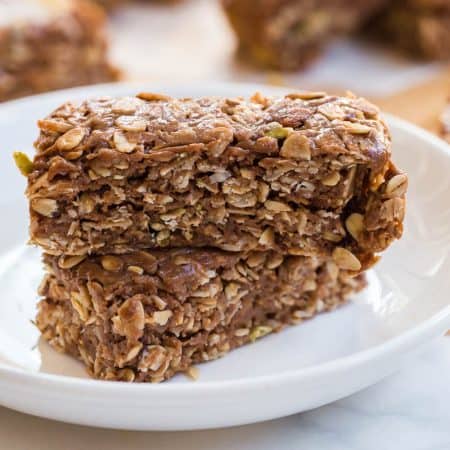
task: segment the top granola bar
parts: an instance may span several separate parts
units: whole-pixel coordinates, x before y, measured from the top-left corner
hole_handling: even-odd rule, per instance
[[[358,269],[374,261],[374,252],[380,251],[401,235],[407,178],[395,169],[390,159],[390,136],[375,107],[362,98],[329,96],[323,93],[295,93],[279,98],[266,98],[257,93],[250,100],[219,98],[175,99],[155,94],[142,94],[135,98],[103,98],[85,101],[81,105],[65,104],[39,123],[41,132],[36,144],[37,153],[32,164],[27,165],[31,221],[31,241],[42,246],[50,254],[122,253],[142,248],[188,246],[212,246],[231,251],[264,250],[271,249],[292,254],[311,255],[337,253],[347,260],[356,254],[352,267]]]

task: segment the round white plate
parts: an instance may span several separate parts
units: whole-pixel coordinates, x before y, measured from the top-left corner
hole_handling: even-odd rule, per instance
[[[2,169],[0,200],[2,215],[2,232],[0,238],[0,404],[40,416],[86,425],[145,430],[181,430],[239,425],[280,417],[320,406],[346,396],[372,384],[397,370],[405,359],[450,327],[450,261],[450,150],[447,144],[422,130],[393,117],[387,117],[393,135],[394,159],[410,175],[406,231],[403,239],[392,246],[369,276],[369,287],[347,306],[233,352],[220,360],[201,365],[199,381],[193,382],[181,376],[159,385],[96,381],[87,378],[81,364],[64,355],[58,354],[39,338],[39,334],[31,322],[35,314],[36,288],[42,275],[38,250],[25,247],[27,235],[27,211],[23,193],[25,182],[12,164],[11,151],[18,149],[32,152],[32,143],[38,133],[35,122],[64,101],[98,95],[124,95],[146,90],[168,93],[174,96],[225,95],[247,95],[259,90],[265,93],[283,93],[280,89],[249,85],[215,84],[180,86],[158,86],[149,83],[106,85],[70,90],[14,101],[0,106],[1,165]]]

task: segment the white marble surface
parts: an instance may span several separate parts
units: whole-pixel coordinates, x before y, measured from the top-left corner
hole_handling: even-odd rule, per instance
[[[93,450],[282,450],[450,450],[450,337],[446,336],[431,344],[423,354],[408,363],[399,373],[356,395],[310,412],[274,421],[242,427],[218,430],[168,433],[160,432],[131,432],[97,429],[64,424],[36,418],[0,408],[0,450],[76,450],[80,449]]]

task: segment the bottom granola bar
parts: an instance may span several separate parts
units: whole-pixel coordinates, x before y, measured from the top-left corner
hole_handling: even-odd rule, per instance
[[[193,364],[215,359],[222,356],[232,349],[253,341],[271,332],[281,330],[285,325],[299,323],[319,312],[333,309],[344,302],[348,296],[364,287],[364,276],[353,277],[338,268],[333,261],[301,256],[282,256],[274,252],[230,253],[208,249],[175,249],[163,251],[141,252],[118,256],[90,257],[80,261],[80,257],[44,257],[48,272],[40,288],[43,298],[38,306],[37,325],[51,345],[82,360],[93,377],[114,380],[161,382],[179,372],[188,372]]]

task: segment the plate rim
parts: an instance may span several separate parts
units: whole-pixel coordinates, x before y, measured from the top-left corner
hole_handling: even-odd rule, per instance
[[[107,381],[63,375],[29,371],[0,362],[0,378],[9,379],[14,382],[35,384],[63,388],[71,387],[71,394],[89,391],[108,396],[119,389],[128,394],[136,393],[158,395],[176,394],[189,397],[225,389],[229,392],[238,392],[242,390],[254,390],[320,376],[354,368],[372,360],[376,360],[382,356],[388,357],[404,349],[413,347],[416,342],[420,342],[422,337],[436,335],[450,327],[450,301],[448,305],[416,326],[385,342],[357,352],[304,368],[286,370],[283,372],[266,375],[256,375],[240,379],[201,381],[186,384],[168,383],[155,384],[149,383],[125,383],[117,381]],[[6,113],[9,108],[18,108],[32,101],[59,99],[64,96],[71,97],[83,94],[89,96],[97,90],[121,90],[142,89],[150,86],[156,90],[172,90],[189,88],[195,91],[207,88],[222,91],[234,88],[239,92],[268,91],[270,95],[282,94],[297,89],[286,87],[276,87],[264,84],[220,81],[216,82],[170,82],[132,81],[83,86],[40,94],[0,103],[0,116]],[[389,126],[400,129],[430,143],[434,149],[446,157],[450,158],[450,146],[444,140],[413,124],[392,114],[382,112],[383,118],[387,121]]]

